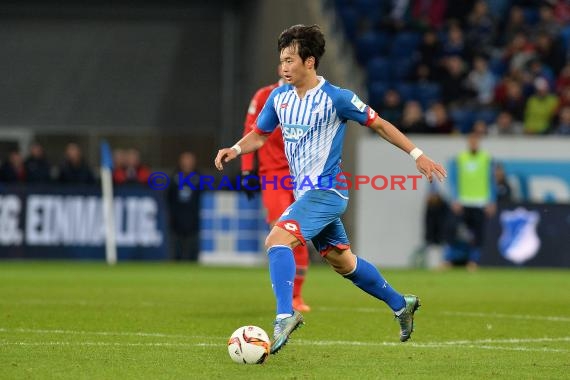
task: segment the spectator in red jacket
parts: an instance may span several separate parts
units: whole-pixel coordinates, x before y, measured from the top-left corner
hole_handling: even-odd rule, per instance
[[[113,176],[115,183],[120,184],[134,184],[132,183],[146,184],[151,173],[150,169],[145,165],[141,164],[139,151],[135,149],[130,149],[123,153],[119,151],[115,151],[115,159],[117,166],[114,171]]]

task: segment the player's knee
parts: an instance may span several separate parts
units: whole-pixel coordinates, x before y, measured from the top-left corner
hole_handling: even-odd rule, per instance
[[[353,271],[355,267],[356,263],[356,258],[353,253],[348,250],[343,252],[339,252],[335,250],[331,250],[325,257],[325,258],[334,271],[342,275],[344,275]]]
[[[293,244],[287,239],[277,235],[270,234],[266,239],[265,242],[265,249],[267,250],[272,247],[277,245],[286,246],[293,248]]]
[[[273,246],[279,245],[283,245],[291,247],[292,249],[296,247],[299,243],[298,239],[293,235],[283,229],[279,227],[273,227],[271,231],[267,237],[265,241],[265,246],[266,250]]]

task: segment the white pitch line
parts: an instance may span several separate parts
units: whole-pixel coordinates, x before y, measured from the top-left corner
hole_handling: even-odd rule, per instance
[[[222,343],[198,343],[192,344],[160,342],[132,343],[110,342],[75,342],[61,341],[39,342],[14,342],[0,341],[0,346],[34,346],[38,347],[45,346],[79,346],[102,347],[175,347],[180,348],[203,347],[223,347]],[[467,345],[457,345],[462,348],[508,351],[537,352],[545,352],[568,353],[570,350],[561,349],[545,348],[517,347],[494,346],[471,344]],[[356,342],[334,341],[294,341],[290,343],[295,345],[300,343],[304,345],[325,345],[329,346],[334,345],[347,345],[347,343],[354,346],[402,346],[401,344],[390,342]],[[432,343],[419,343],[407,344],[406,346],[417,348],[447,348],[452,347],[448,342],[438,343],[434,342]]]
[[[570,335],[565,337],[560,337],[526,338],[515,338],[493,339],[465,340],[451,341],[440,342],[440,343],[451,345],[474,344],[497,343],[508,343],[512,344],[527,343],[557,342],[570,342]]]
[[[549,352],[566,353],[570,352],[570,350],[563,349],[547,348],[540,348],[518,347],[495,346],[479,345],[466,345],[460,347],[491,350],[514,351],[535,352]]]
[[[453,316],[473,317],[513,319],[526,320],[532,320],[556,322],[570,322],[570,316],[540,316],[536,315],[514,314],[487,313],[479,312],[467,312],[447,311],[443,311],[438,314]],[[381,308],[359,308],[357,307],[353,308],[331,307],[315,307],[315,311],[336,312],[344,312],[367,313],[377,313],[381,312]]]
[[[568,337],[559,337],[553,338],[545,337],[541,338],[503,339],[493,339],[471,340],[451,341],[429,342],[418,343],[414,342],[410,342],[405,344],[406,345],[417,347],[427,347],[436,346],[440,347],[449,346],[456,346],[473,345],[495,343],[508,343],[512,344],[529,343],[554,342],[570,342],[570,336]],[[315,341],[299,339],[296,339],[291,341],[293,342],[305,345],[336,346],[334,345],[357,346],[404,346],[404,344],[397,342],[371,342],[349,341],[323,341],[319,340]]]
[[[475,312],[465,312],[445,311],[441,313],[445,315],[475,317],[494,318],[518,319],[523,320],[535,320],[557,322],[570,322],[570,317],[562,316],[536,316],[532,315],[510,314],[489,313]]]
[[[192,335],[172,334],[156,333],[134,332],[118,332],[96,331],[87,331],[65,330],[56,329],[52,330],[44,329],[32,329],[16,328],[12,329],[8,328],[0,328],[0,333],[4,332],[17,333],[47,334],[83,335],[117,336],[155,337],[172,338],[201,339],[225,339],[227,338],[198,335]]]
[[[384,341],[376,342],[347,341],[337,340],[292,340],[292,344],[319,346],[345,346],[402,347],[406,346],[418,348],[442,348],[451,347],[474,348],[493,350],[531,351],[564,352],[570,352],[570,350],[551,348],[542,348],[491,346],[488,344],[511,344],[557,342],[570,342],[570,336],[563,337],[517,338],[491,339],[465,340],[426,342],[410,342],[404,345],[399,342],[388,342]],[[55,345],[100,346],[127,346],[164,347],[168,346],[179,347],[197,347],[222,346],[226,338],[210,336],[155,333],[135,332],[117,332],[93,331],[30,329],[18,328],[14,329],[0,328],[0,332],[11,333],[51,334],[78,335],[123,336],[198,339],[209,339],[220,343],[210,342],[187,343],[153,342],[138,343],[120,342],[71,342],[67,341],[43,342],[16,342],[0,341],[0,345],[44,346]]]
[[[120,347],[124,346],[129,347],[191,347],[218,346],[221,344],[207,343],[198,343],[192,344],[180,343],[158,342],[135,343],[121,342],[78,342],[60,341],[38,342],[16,342],[0,341],[0,346],[10,346],[8,345],[17,346],[100,346],[104,347],[113,346]]]
[[[64,300],[34,299],[7,300],[3,299],[0,300],[0,304],[9,305],[26,305],[49,306],[74,306],[91,307],[110,306],[108,305],[127,307],[159,307],[171,305],[175,303],[161,303],[145,301],[129,303],[128,305],[118,303],[100,302],[94,302],[90,300]]]

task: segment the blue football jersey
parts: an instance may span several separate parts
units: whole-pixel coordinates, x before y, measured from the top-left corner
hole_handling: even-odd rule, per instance
[[[307,191],[316,188],[329,189],[344,197],[348,197],[348,192],[337,188],[346,188],[346,183],[338,181],[338,176],[342,171],[340,166],[343,143],[347,120],[353,120],[367,127],[377,116],[376,112],[357,97],[352,91],[335,86],[319,76],[319,84],[306,92],[301,100],[292,85],[283,85],[273,90],[258,118],[254,128],[258,133],[267,134],[272,132],[277,125],[281,125],[286,155],[295,185],[294,193],[297,200]]]

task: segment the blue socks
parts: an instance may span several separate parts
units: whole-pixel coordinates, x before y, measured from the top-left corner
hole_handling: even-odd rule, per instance
[[[406,305],[404,297],[393,289],[382,276],[376,267],[362,258],[358,257],[357,258],[355,271],[343,276],[352,281],[356,286],[376,298],[386,302],[391,309],[395,312],[398,312],[403,309]]]
[[[292,305],[294,280],[296,271],[295,262],[292,249],[290,247],[282,245],[277,245],[269,248],[267,252],[268,256],[270,275],[272,286],[277,302],[277,312],[278,318],[284,314],[293,315],[293,310]]]

